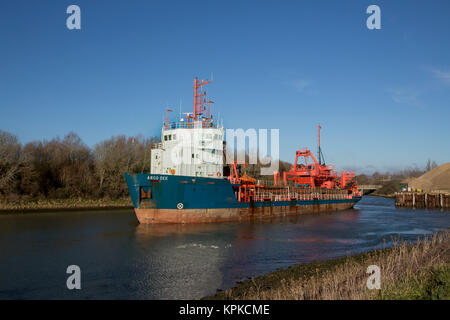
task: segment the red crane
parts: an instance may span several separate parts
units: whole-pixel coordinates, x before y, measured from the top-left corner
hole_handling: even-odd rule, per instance
[[[294,164],[290,171],[284,172],[283,179],[285,186],[288,180],[294,181],[294,185],[302,187],[311,187],[313,188],[318,187],[333,188],[336,186],[337,174],[334,170],[334,167],[319,163],[310,150],[305,148],[296,151],[296,158]],[[303,157],[304,163],[298,163],[301,158]]]
[[[330,189],[337,187],[344,188],[351,188],[357,190],[357,184],[355,180],[355,173],[350,171],[342,171],[340,181],[339,181],[337,172],[334,170],[334,166],[326,165],[322,153],[320,143],[320,131],[321,127],[319,123],[317,129],[318,157],[318,161],[309,149],[305,148],[296,151],[296,156],[294,164],[289,171],[283,173],[283,179],[284,185],[287,185],[288,181],[293,181],[296,187],[308,187],[313,188],[318,187]],[[274,172],[274,187],[280,184],[280,176],[279,172]],[[298,163],[303,158],[304,163]]]

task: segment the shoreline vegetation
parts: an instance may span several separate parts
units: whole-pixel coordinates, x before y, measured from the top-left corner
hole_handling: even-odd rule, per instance
[[[87,210],[118,209],[132,209],[133,206],[128,196],[115,199],[25,199],[27,200],[22,199],[13,201],[0,200],[0,214],[29,213],[47,211],[64,211]]]
[[[240,282],[234,287],[228,290],[218,292],[214,295],[203,298],[205,300],[338,300],[407,300],[429,299],[450,300],[450,238],[448,230],[427,236],[413,244],[409,244],[403,241],[394,240],[391,248],[378,249],[368,252],[342,258],[325,261],[302,264],[280,270],[258,277]],[[370,274],[366,273],[367,269],[371,265],[380,266],[381,284],[381,289],[368,289],[366,284]]]
[[[144,137],[140,135],[131,137],[122,136],[116,136],[100,142],[92,147],[88,147],[76,133],[71,132],[62,139],[58,137],[51,140],[35,141],[27,143],[23,145],[16,136],[0,129],[0,210],[20,210],[58,208],[92,207],[123,206],[131,205],[131,201],[113,200],[130,197],[124,176],[125,172],[133,173],[150,172],[150,158],[152,146],[159,141],[156,137]]]

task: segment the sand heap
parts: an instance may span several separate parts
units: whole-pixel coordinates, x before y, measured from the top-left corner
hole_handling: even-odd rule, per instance
[[[423,189],[424,192],[443,191],[450,192],[450,162],[439,166],[427,172],[421,176],[412,180],[408,182],[408,187],[414,188]]]

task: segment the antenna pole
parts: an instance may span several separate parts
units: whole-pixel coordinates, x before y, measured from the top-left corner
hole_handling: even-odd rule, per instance
[[[169,125],[169,121],[168,116],[169,112],[172,112],[172,110],[168,108],[166,110],[166,130],[167,130]]]
[[[206,108],[205,104],[207,103],[205,98],[206,96],[206,92],[200,93],[199,94],[199,89],[203,86],[212,82],[213,81],[199,81],[197,77],[194,80],[194,104],[193,121],[197,121],[199,116],[206,110]]]
[[[320,131],[321,127],[319,123],[317,127],[318,144],[318,161],[321,166],[322,163],[321,155],[320,138]]]
[[[197,118],[197,112],[198,94],[198,80],[197,76],[194,80],[194,108],[193,112],[194,120],[198,119]]]

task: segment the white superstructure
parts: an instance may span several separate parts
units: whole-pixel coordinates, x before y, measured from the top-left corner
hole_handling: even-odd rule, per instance
[[[157,149],[153,149],[151,155],[151,174],[170,174],[175,175],[219,178],[223,178],[223,149],[224,129],[211,127],[209,128],[203,128],[200,124],[196,127],[190,128],[163,128],[161,134],[161,141]]]
[[[156,149],[152,149],[151,156],[151,174],[166,174],[198,177],[223,178],[223,151],[224,131],[223,127],[213,122],[213,118],[210,114],[209,104],[214,102],[206,100],[206,92],[198,92],[203,85],[210,83],[210,81],[199,81],[195,77],[194,84],[194,112],[189,114],[175,122],[169,122],[168,114],[171,110],[167,109],[167,117],[161,132],[161,140]]]

